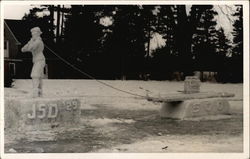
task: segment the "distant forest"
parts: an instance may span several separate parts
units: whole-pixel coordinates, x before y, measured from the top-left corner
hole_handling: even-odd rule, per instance
[[[29,14],[24,15],[23,20],[28,22],[33,26],[38,26],[42,29],[43,33],[42,37],[47,46],[48,46],[65,59],[81,70],[99,79],[139,79],[166,80],[171,80],[174,73],[181,72],[184,77],[188,75],[193,75],[194,71],[200,71],[217,72],[216,79],[219,82],[243,82],[243,8],[241,5],[235,6],[225,6],[227,12],[223,12],[230,21],[233,28],[233,38],[229,39],[226,35],[223,27],[216,27],[218,22],[215,18],[218,14],[213,5],[192,5],[187,13],[187,6],[183,5],[74,5],[70,6],[58,5],[42,5],[42,6],[31,9]],[[69,70],[66,72],[65,76],[75,78],[87,78],[83,75]],[[160,45],[153,50],[151,45]],[[155,38],[159,41],[151,42]],[[157,44],[163,41],[163,45]],[[235,11],[231,10],[235,7]]]

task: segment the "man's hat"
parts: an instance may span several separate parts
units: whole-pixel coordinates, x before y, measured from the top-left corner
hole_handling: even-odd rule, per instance
[[[34,32],[40,33],[38,34],[41,35],[42,33],[39,27],[35,27],[30,30],[32,34]]]

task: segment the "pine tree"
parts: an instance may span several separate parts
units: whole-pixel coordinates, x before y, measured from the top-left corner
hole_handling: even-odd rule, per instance
[[[166,45],[165,47],[167,51],[166,54],[176,55],[177,57],[178,53],[176,46],[175,48],[176,42],[176,26],[177,18],[176,20],[177,14],[176,7],[172,5],[165,5],[160,7],[160,13],[158,14],[160,21],[158,32],[163,35],[163,38],[166,39]]]
[[[117,67],[115,73],[117,71],[116,78],[120,78],[125,79],[129,76],[134,76],[139,72],[143,72],[145,64],[145,58],[143,57],[148,56],[145,48],[145,44],[148,44],[148,40],[151,36],[153,28],[151,19],[152,15],[151,11],[154,6],[125,5],[127,6],[116,6],[115,12],[112,32],[111,36],[109,40],[110,50],[112,54],[113,62],[115,62]]]
[[[234,29],[233,29],[234,31],[234,35],[233,33],[234,37],[233,42],[234,42],[235,46],[233,49],[233,56],[237,56],[241,57],[243,54],[243,8],[242,6],[238,6],[238,11],[233,15],[235,16],[239,17],[238,18],[233,25]]]
[[[230,41],[226,36],[223,28],[220,28],[220,29],[216,31],[216,36],[215,40],[216,46],[216,53],[221,56],[224,57],[228,57],[229,55],[229,48],[231,48]]]
[[[72,48],[77,52],[81,52],[84,54],[88,54],[92,51],[95,50],[95,51],[99,48],[97,40],[102,36],[102,31],[100,27],[99,20],[96,15],[98,13],[98,9],[94,6],[86,6],[88,5],[83,6],[77,5],[78,6],[73,5],[71,9],[71,14],[66,17],[65,41],[67,41]]]
[[[220,29],[216,31],[216,35],[214,41],[215,39],[216,47],[216,58],[214,62],[216,67],[216,71],[218,72],[217,81],[220,82],[227,82],[229,77],[230,72],[228,68],[229,66],[230,52],[232,46],[230,41],[226,36],[224,32],[223,28],[220,28]]]
[[[193,58],[195,59],[196,63],[195,68],[196,70],[205,71],[213,71],[217,68],[216,67],[213,62],[216,58],[216,43],[214,37],[215,39],[216,29],[215,30],[216,21],[214,20],[214,16],[218,13],[213,10],[213,6],[211,5],[197,5],[199,6],[194,5],[193,7],[192,5],[191,16],[193,17],[197,17],[197,15],[200,15],[200,18],[197,24],[196,30],[193,36],[192,51],[193,49]]]
[[[166,41],[164,46],[153,51],[152,71],[152,75],[154,79],[166,79],[170,80],[171,78],[171,72],[175,71],[180,70],[180,62],[178,59],[180,55],[176,46],[176,38],[177,30],[176,32],[177,14],[177,7],[173,5],[161,5],[163,6],[159,6],[159,12],[157,15],[157,23],[156,27],[159,34],[161,34]]]
[[[85,6],[77,5],[71,5],[70,13],[66,16],[65,29],[64,35],[65,41],[64,46],[66,46],[64,50],[65,57],[69,58],[70,61],[75,64],[80,68],[86,71],[90,74],[98,78],[102,78],[106,72],[106,56],[104,56],[103,44],[102,40],[104,35],[104,26],[100,24],[100,19],[105,16],[104,11],[106,7],[105,6],[101,6],[83,5]]]
[[[193,67],[193,61],[191,51],[192,38],[196,28],[197,22],[200,16],[198,13],[195,17],[193,16],[188,16],[186,10],[186,6],[184,5],[177,5],[177,18],[176,37],[176,49],[178,50],[179,58],[179,66],[183,72],[184,74],[184,76],[191,75],[192,75],[193,70],[192,65]]]
[[[243,6],[241,5],[239,5],[237,11],[234,15],[235,16],[238,18],[233,25],[234,27],[234,34],[233,32],[234,37],[233,39],[234,47],[232,51],[231,63],[231,67],[230,67],[232,71],[233,77],[232,76],[233,82],[242,82],[243,80]]]

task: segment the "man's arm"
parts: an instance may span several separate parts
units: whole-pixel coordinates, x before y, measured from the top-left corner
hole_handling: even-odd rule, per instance
[[[22,47],[21,51],[23,52],[27,52],[32,51],[28,49],[30,44],[31,44],[31,39],[26,45]]]
[[[31,51],[31,52],[37,48],[40,44],[40,40],[38,39],[34,40],[31,40],[27,43],[29,44],[26,44],[22,49],[22,51]]]

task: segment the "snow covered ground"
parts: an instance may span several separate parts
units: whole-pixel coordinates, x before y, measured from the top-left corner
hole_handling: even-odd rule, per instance
[[[233,118],[213,121],[178,121],[159,118],[160,103],[155,103],[148,101],[144,98],[121,92],[106,86],[93,80],[44,80],[44,97],[50,98],[57,97],[77,97],[81,100],[82,118],[83,128],[78,130],[73,134],[67,134],[56,142],[41,143],[37,142],[26,144],[26,150],[21,143],[6,143],[7,150],[13,148],[19,152],[37,152],[34,150],[30,150],[34,145],[39,148],[44,150],[44,152],[243,152],[243,104],[242,100],[243,96],[243,84],[230,84],[202,83],[201,88],[201,92],[225,92],[234,93],[236,96],[230,99],[232,114]],[[114,87],[143,96],[152,96],[159,97],[169,93],[175,93],[178,91],[183,91],[184,86],[184,82],[156,81],[139,81],[101,80]],[[5,88],[5,98],[10,98],[29,97],[32,86],[31,80],[16,80],[13,88]]]

